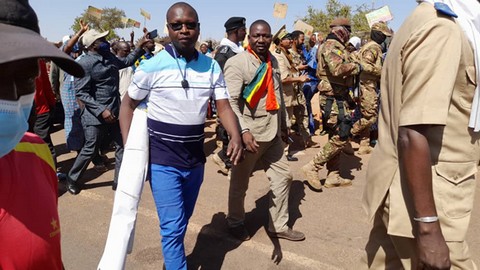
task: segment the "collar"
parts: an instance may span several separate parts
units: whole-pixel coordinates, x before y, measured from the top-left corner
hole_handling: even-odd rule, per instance
[[[223,38],[220,43],[220,45],[224,45],[230,47],[234,53],[238,54],[239,53],[244,51],[244,48],[240,46],[238,45],[240,44],[235,43],[227,38]]]
[[[172,45],[171,43],[166,46],[165,45],[165,49],[172,57],[173,58],[184,58],[183,56],[179,54],[177,50],[175,49],[173,43]],[[195,50],[193,59],[191,60],[198,60],[199,54],[200,53],[196,50]]]

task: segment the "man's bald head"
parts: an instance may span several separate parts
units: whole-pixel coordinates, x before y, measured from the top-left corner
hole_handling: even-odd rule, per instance
[[[198,21],[198,14],[196,10],[189,4],[185,2],[178,2],[174,4],[167,10],[166,17],[168,23],[169,21],[169,17],[171,17],[171,13],[178,8],[182,8],[186,10],[186,11],[190,11],[194,14],[197,21]]]

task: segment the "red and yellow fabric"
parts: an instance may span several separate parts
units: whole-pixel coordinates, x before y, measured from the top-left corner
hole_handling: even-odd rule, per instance
[[[57,207],[58,199],[58,184],[54,164],[48,147],[36,134],[26,133],[18,145],[9,153],[0,159],[0,237],[1,241],[0,248],[0,270],[23,269],[41,270],[46,269],[62,269],[60,238],[60,227]]]
[[[255,75],[253,79],[245,88],[243,92],[243,97],[247,103],[250,108],[256,108],[260,99],[266,94],[267,95],[266,106],[266,111],[271,111],[278,110],[280,107],[278,103],[276,98],[274,85],[273,78],[273,73],[270,54],[268,54],[266,62],[262,62],[260,66],[257,70]],[[252,54],[258,59],[261,60],[252,49],[249,45],[246,50]]]

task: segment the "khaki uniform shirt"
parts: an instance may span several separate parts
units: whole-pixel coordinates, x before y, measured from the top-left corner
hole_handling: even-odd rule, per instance
[[[471,105],[475,89],[476,81],[473,50],[461,28],[452,18],[442,15],[430,4],[424,2],[418,6],[396,34],[390,47],[382,73],[381,84],[381,113],[379,119],[379,141],[370,160],[367,175],[367,182],[364,195],[364,206],[371,220],[385,199],[389,208],[388,234],[406,237],[413,237],[412,224],[413,203],[405,181],[400,174],[397,145],[399,126],[430,124],[435,125],[427,138],[430,147],[432,166],[432,182],[437,212],[444,237],[448,241],[460,241],[464,240],[470,217],[475,189],[475,176],[480,157],[479,133],[474,133],[468,126]]]
[[[281,49],[276,49],[271,52],[275,57],[278,60],[281,78],[282,81],[288,77],[295,77],[295,75],[292,71],[293,67],[291,66],[289,61],[287,57]],[[291,83],[282,84],[284,96],[285,106],[290,107],[297,105],[295,98],[294,85]]]

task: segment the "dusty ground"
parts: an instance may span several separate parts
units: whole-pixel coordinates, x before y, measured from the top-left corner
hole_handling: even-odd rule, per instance
[[[290,163],[294,177],[290,201],[291,223],[295,228],[307,234],[304,242],[274,241],[266,235],[268,182],[263,171],[254,172],[246,198],[247,226],[253,237],[249,242],[238,242],[226,233],[225,216],[227,205],[228,184],[226,176],[219,174],[214,164],[208,159],[206,166],[206,174],[194,214],[190,221],[185,242],[190,269],[358,269],[368,235],[370,225],[361,207],[361,197],[365,182],[365,170],[368,164],[368,156],[345,156],[342,171],[345,177],[355,179],[352,187],[328,189],[321,193],[313,192],[303,184],[304,177],[298,169],[313,157],[318,148],[312,148],[295,153],[299,161]],[[76,197],[65,192],[63,184],[60,185],[61,193],[59,204],[62,232],[63,256],[66,269],[95,269],[102,254],[108,230],[114,194],[110,187],[113,176],[113,165],[107,173],[99,174],[90,167],[84,177],[86,181],[85,189]],[[134,249],[127,259],[127,269],[161,269],[162,263],[158,221],[149,186],[146,185],[139,210]],[[477,200],[468,237],[472,253],[479,266],[480,262],[476,255],[480,254],[480,206]],[[57,146],[59,164],[65,171],[71,166],[75,154],[65,152],[63,129],[53,134],[53,139]],[[216,144],[213,139],[214,121],[207,121],[207,139],[205,146],[206,154],[210,156]],[[315,136],[313,140],[323,145],[327,137]],[[113,152],[107,154],[113,163]]]

